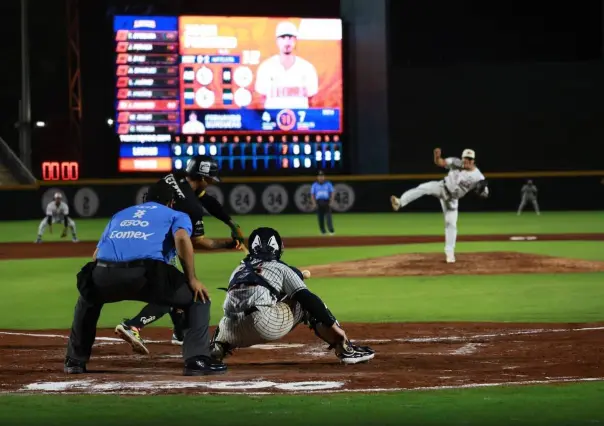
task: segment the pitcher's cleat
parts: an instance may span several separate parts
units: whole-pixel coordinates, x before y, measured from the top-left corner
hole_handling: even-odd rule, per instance
[[[392,208],[394,211],[398,211],[400,208],[400,202],[399,198],[393,195],[390,198]]]

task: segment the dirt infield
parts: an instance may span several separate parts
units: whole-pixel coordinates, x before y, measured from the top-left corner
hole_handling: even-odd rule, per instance
[[[154,328],[144,330],[152,355],[145,357],[132,354],[129,346],[114,336],[111,330],[99,330],[89,367],[90,374],[66,376],[62,371],[68,330],[22,331],[0,330],[0,393],[161,394],[244,394],[251,395],[350,392],[384,392],[462,388],[604,380],[601,343],[604,339],[604,323],[584,324],[410,323],[379,324],[344,324],[348,334],[359,342],[370,345],[376,350],[376,358],[369,363],[353,366],[343,366],[308,329],[302,325],[281,341],[238,350],[227,361],[230,370],[225,375],[200,378],[183,378],[179,347],[170,345],[171,330]],[[456,265],[446,265],[442,254],[408,254],[311,268],[314,276],[389,275],[383,271],[394,269],[394,275],[430,275],[464,273],[485,274],[540,272],[570,272],[604,270],[601,263],[516,253],[460,253]],[[95,243],[0,244],[0,260],[91,256]],[[442,242],[443,237],[338,237],[286,239],[286,247],[323,247]],[[603,240],[604,234],[518,236],[502,235],[460,237],[460,241]]]
[[[444,254],[438,253],[424,253],[402,254],[323,265],[301,267],[311,271],[313,277],[377,277],[455,275],[484,275],[538,273],[604,272],[604,262],[582,260],[513,252],[475,252],[456,254],[456,264],[448,264],[444,262]]]
[[[331,237],[310,237],[284,238],[286,248],[342,247],[359,246],[409,244],[419,243],[444,242],[444,236],[346,236],[342,237],[333,236]],[[87,242],[74,243],[68,242],[51,242],[39,244],[29,243],[0,243],[0,260],[19,259],[78,257],[87,257],[92,255],[96,246],[96,242]],[[468,241],[565,241],[571,240],[582,241],[604,241],[604,234],[551,234],[511,235],[498,234],[494,235],[459,235],[457,240],[461,242]]]
[[[148,357],[133,355],[127,345],[119,340],[108,330],[101,331],[89,366],[90,374],[66,376],[62,371],[67,331],[22,332],[0,332],[0,393],[71,393],[168,394],[235,393],[258,394],[288,393],[379,392],[425,389],[458,388],[575,381],[604,380],[604,365],[601,361],[601,343],[604,338],[604,324],[502,324],[424,323],[419,324],[347,324],[347,332],[376,349],[376,358],[369,363],[353,366],[343,366],[307,328],[299,327],[283,341],[236,351],[227,361],[230,369],[225,375],[200,378],[183,378],[179,348],[169,344],[170,330],[162,329],[144,330],[152,355]]]

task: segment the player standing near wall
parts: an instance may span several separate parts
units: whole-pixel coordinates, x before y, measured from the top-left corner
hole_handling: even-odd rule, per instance
[[[521,192],[521,202],[518,209],[517,215],[520,216],[527,202],[531,202],[537,215],[540,215],[539,206],[537,200],[537,196],[538,190],[536,186],[531,180],[527,180],[526,184],[522,187]]]
[[[447,263],[455,263],[455,257],[454,253],[457,234],[458,202],[464,195],[473,190],[480,196],[484,198],[488,197],[489,193],[485,177],[475,165],[475,152],[470,149],[465,149],[462,154],[462,159],[450,157],[445,159],[441,158],[441,149],[437,147],[434,151],[434,163],[449,170],[447,176],[442,180],[426,182],[413,189],[407,191],[399,198],[393,195],[390,199],[393,210],[397,211],[411,202],[425,195],[430,195],[439,198],[445,219],[445,251]]]
[[[46,217],[41,221],[39,225],[37,238],[35,242],[37,243],[41,243],[43,234],[47,226],[49,227],[50,233],[52,233],[52,225],[58,223],[64,223],[64,228],[60,238],[66,238],[68,229],[71,231],[72,239],[73,243],[78,242],[76,231],[76,224],[69,216],[69,208],[67,203],[63,202],[62,194],[58,192],[54,194],[54,200],[49,203],[46,208]]]
[[[319,171],[316,182],[312,185],[311,190],[312,208],[316,208],[319,226],[322,235],[326,235],[326,231],[325,222],[327,222],[327,230],[330,235],[334,235],[335,232],[332,219],[331,205],[335,194],[333,186],[331,182],[325,180],[325,176],[323,171]]]

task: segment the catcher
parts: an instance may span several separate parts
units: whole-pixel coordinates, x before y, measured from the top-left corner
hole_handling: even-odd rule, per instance
[[[322,300],[307,288],[300,271],[280,261],[283,251],[283,244],[279,233],[271,228],[258,228],[251,233],[248,240],[250,253],[232,273],[227,291],[227,295],[223,305],[224,315],[215,332],[210,345],[211,358],[219,362],[234,349],[277,340],[285,336],[301,323],[307,324],[319,338],[328,343],[342,363],[351,364],[366,362],[374,358],[374,352],[371,348],[351,343],[345,332]]]
[[[224,249],[239,249],[245,240],[240,228],[224,210],[223,206],[213,197],[206,193],[206,189],[210,184],[220,182],[218,175],[218,165],[212,157],[201,155],[193,158],[188,164],[185,172],[179,172],[168,174],[161,179],[172,186],[178,198],[175,201],[173,209],[187,214],[190,218],[193,225],[192,241],[195,247],[209,250]],[[183,345],[184,314],[182,310],[176,310],[171,307],[152,304],[147,304],[138,315],[117,325],[114,332],[133,347],[134,351],[141,354],[150,354],[140,334],[140,330],[147,325],[157,321],[166,314],[170,314],[173,324],[172,344]],[[202,206],[208,213],[225,223],[231,229],[231,239],[222,242],[205,237]]]

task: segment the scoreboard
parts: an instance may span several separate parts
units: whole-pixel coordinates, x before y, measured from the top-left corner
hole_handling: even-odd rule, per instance
[[[116,16],[114,20],[116,95],[115,128],[120,140],[119,171],[124,172],[165,172],[184,168],[192,156],[201,154],[214,155],[222,170],[271,173],[276,170],[317,169],[339,169],[342,165],[343,93],[342,72],[342,22],[338,19],[324,19],[184,16],[176,17]]]

